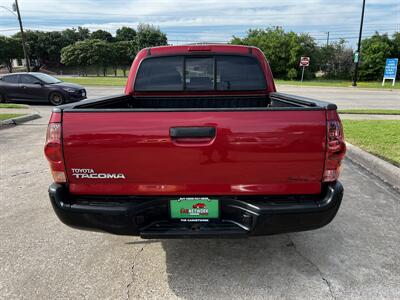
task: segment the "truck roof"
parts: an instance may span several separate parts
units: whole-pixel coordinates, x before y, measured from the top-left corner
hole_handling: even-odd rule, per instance
[[[175,45],[152,47],[141,50],[142,51],[152,55],[159,55],[187,53],[197,52],[220,53],[245,54],[252,54],[254,51],[258,54],[262,54],[261,50],[255,47],[251,46],[238,45],[224,44],[189,44],[185,45]]]

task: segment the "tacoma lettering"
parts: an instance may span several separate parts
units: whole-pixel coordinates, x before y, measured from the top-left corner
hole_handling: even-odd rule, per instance
[[[78,169],[72,168],[74,169],[71,169],[73,173],[72,174],[75,178],[80,179],[126,179],[125,175],[121,173],[97,173],[92,169]]]

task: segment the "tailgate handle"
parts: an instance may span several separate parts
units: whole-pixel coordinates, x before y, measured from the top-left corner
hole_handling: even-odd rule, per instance
[[[170,130],[170,137],[173,138],[214,138],[216,134],[216,128],[214,127],[171,127]]]

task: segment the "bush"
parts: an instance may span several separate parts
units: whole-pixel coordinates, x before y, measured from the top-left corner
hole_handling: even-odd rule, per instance
[[[293,80],[297,78],[297,70],[293,68],[289,70],[287,74],[287,78],[291,80]]]

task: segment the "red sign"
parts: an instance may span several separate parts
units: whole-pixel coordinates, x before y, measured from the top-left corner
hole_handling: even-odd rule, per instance
[[[309,66],[310,62],[310,57],[301,57],[300,61],[300,65],[301,67],[305,67]]]

